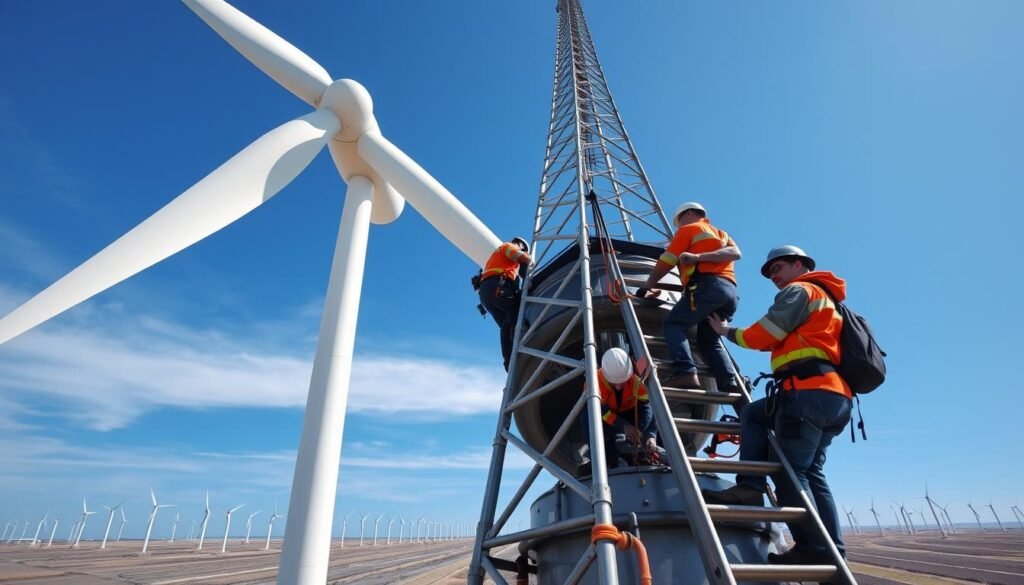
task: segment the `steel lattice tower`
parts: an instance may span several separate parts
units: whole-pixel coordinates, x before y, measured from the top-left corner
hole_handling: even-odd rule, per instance
[[[558,4],[558,25],[554,83],[551,113],[534,237],[538,245],[536,256],[541,263],[556,241],[576,238],[581,228],[579,212],[584,205],[584,196],[593,189],[604,212],[610,236],[631,241],[661,243],[670,238],[672,231],[621,119],[602,69],[579,0],[560,0]]]

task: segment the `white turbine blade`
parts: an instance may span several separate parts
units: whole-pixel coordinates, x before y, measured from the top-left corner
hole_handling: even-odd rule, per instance
[[[262,136],[160,210],[52,285],[0,320],[0,344],[5,342],[106,289],[199,241],[232,223],[268,200],[289,183],[312,161],[327,139],[338,131],[341,122],[328,110],[318,110],[279,126]]]
[[[151,497],[154,506],[158,505],[154,490],[150,487]]]
[[[243,507],[244,507],[245,503],[241,505],[237,506],[229,510],[228,513],[233,513]]]
[[[184,0],[185,4],[240,53],[261,70],[291,92],[316,108],[321,97],[333,80],[325,69],[303,52],[245,14],[221,0]]]

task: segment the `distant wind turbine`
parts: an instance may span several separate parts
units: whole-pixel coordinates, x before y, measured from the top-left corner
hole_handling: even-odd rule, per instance
[[[341,542],[340,547],[344,547],[345,543],[345,539],[348,519],[352,514],[356,513],[353,511],[343,517],[342,529],[341,538]]]
[[[150,488],[152,502],[153,504],[153,508],[148,520],[148,523],[142,551],[144,555],[147,551],[153,525],[159,509],[163,507],[173,507],[173,505],[162,504],[158,504],[154,490]]]
[[[1,537],[0,535],[0,541],[4,540],[7,538],[7,534],[10,529],[11,529],[11,524],[9,521],[5,526],[5,527]]]
[[[120,509],[121,521],[120,521],[118,533],[115,542],[120,542],[124,526],[127,522],[123,506]]]
[[[938,515],[935,509],[935,505],[929,495],[928,491],[927,482],[926,484],[925,499],[931,511],[936,522],[938,528],[943,538],[948,538],[948,535],[942,524],[939,519]]]
[[[176,532],[176,528],[180,520],[180,513],[176,513],[174,521],[172,525],[172,531],[170,539],[170,542],[174,542]]]
[[[973,507],[972,503],[970,502],[966,505],[972,512],[975,517],[980,530],[984,533],[985,529],[981,521],[978,513]]]
[[[261,512],[261,510],[256,510],[258,511],[252,513],[248,516],[246,528],[246,534],[244,543],[248,545],[249,541],[250,535],[253,522],[253,518]]]
[[[957,535],[958,533],[948,513],[949,502],[946,506],[939,506],[946,520],[947,526],[952,534]]]
[[[384,517],[385,513],[383,513],[376,518],[374,525],[374,534],[372,546],[377,546],[378,529],[380,520]]]
[[[105,549],[115,512],[119,510],[123,504],[123,502],[112,508],[111,507],[101,506],[109,511],[108,520],[105,531],[102,543],[100,548]]]
[[[884,531],[881,526],[879,516],[877,512],[874,507],[873,497],[871,501],[871,506],[869,510],[873,515],[877,525],[880,535],[885,535]]]
[[[25,540],[25,536],[30,525],[30,521],[25,521],[25,522],[21,535],[18,540],[20,542]]]
[[[398,541],[399,545],[402,541],[403,532],[404,532],[405,521],[404,517],[400,517],[400,531]]]
[[[208,523],[210,517],[209,492],[206,492],[204,519],[201,521],[199,541],[197,550],[202,550]]]
[[[369,518],[370,514],[368,513],[364,515],[360,515],[360,534],[359,547],[363,546],[363,541],[365,522]]]
[[[393,525],[397,518],[398,517],[392,516],[388,524],[387,538],[386,545],[391,545],[391,537],[392,529]]]
[[[278,518],[283,517],[278,515],[276,501],[275,501],[273,514],[270,518],[268,524],[268,529],[265,547],[265,550],[269,550],[270,543],[273,525],[274,521]]]
[[[187,541],[191,542],[193,540],[195,528],[195,527],[197,523],[194,519],[190,521],[190,525],[187,537]]]
[[[992,503],[990,503],[988,507],[990,508],[993,514],[996,519],[997,523],[1002,531],[1006,532],[1008,530],[1002,525],[1001,521],[998,516]]]
[[[85,498],[83,498],[83,513],[81,517],[80,524],[77,535],[73,547],[78,547],[86,526],[88,517],[98,512],[94,511],[88,511]]]
[[[1021,528],[1024,528],[1024,523],[1021,518],[1024,514],[1020,512],[1020,509],[1015,505],[1010,508],[1013,513]]]
[[[32,546],[36,546],[39,541],[39,535],[42,528],[46,522],[48,518],[48,510],[37,526],[37,529],[30,544]]]
[[[246,504],[242,504],[233,508],[225,510],[226,514],[226,524],[224,536],[222,546],[222,553],[226,552],[226,546],[228,538],[231,520],[231,514],[236,511],[242,508]]]
[[[59,523],[59,518],[55,517],[54,522],[48,542],[46,547],[51,547],[57,527]]]

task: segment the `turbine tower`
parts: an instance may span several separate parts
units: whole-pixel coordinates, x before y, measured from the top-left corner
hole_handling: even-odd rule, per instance
[[[140,554],[145,554],[147,551],[151,533],[154,522],[159,509],[163,507],[172,507],[174,505],[158,504],[154,490],[150,487],[151,497],[153,508],[149,517],[143,547]]]
[[[205,503],[204,516],[201,522],[199,542],[196,550],[202,550],[206,531],[209,519],[211,514],[209,502],[209,493],[207,490],[205,498]]]
[[[226,552],[226,546],[228,538],[231,521],[231,517],[232,513],[242,508],[246,504],[242,504],[233,508],[225,510],[226,514],[226,524],[224,536],[222,544],[222,553]]]
[[[105,550],[108,539],[114,516],[116,512],[120,509],[123,504],[123,502],[114,507],[101,506],[109,511],[108,520],[104,534],[103,540],[100,548]]]
[[[977,511],[973,507],[972,502],[968,502],[967,506],[972,512],[974,516],[979,527],[980,531],[984,532],[985,530],[981,520],[980,521],[980,516]]]
[[[78,530],[73,547],[78,547],[87,522],[88,517],[98,512],[94,511],[88,511],[85,497],[83,499],[83,512],[80,518],[80,523],[78,527]]]
[[[127,522],[123,506],[122,506],[120,510],[121,520],[119,527],[118,533],[115,542],[120,542],[124,526]]]
[[[273,525],[274,521],[278,518],[284,517],[279,515],[278,516],[276,500],[274,506],[274,511],[269,520],[268,525],[268,529],[266,541],[265,546],[265,550],[269,550],[270,543]]]
[[[250,543],[249,542],[250,535],[253,522],[253,518],[261,512],[261,510],[257,510],[249,515],[247,520],[246,529],[246,534],[244,542],[246,544]]]

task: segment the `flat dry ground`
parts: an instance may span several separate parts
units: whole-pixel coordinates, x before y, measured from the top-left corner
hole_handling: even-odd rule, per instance
[[[230,541],[227,554],[219,553],[219,543],[209,543],[204,551],[196,553],[194,542],[152,542],[149,556],[137,556],[142,543],[128,540],[100,551],[98,543],[88,542],[74,550],[64,543],[48,548],[33,548],[23,544],[0,544],[0,585],[110,585],[115,584],[168,585],[195,583],[214,585],[275,583],[279,553],[279,540],[266,552],[261,545]],[[912,536],[888,533],[882,538],[873,530],[860,535],[846,535],[850,565],[861,585],[951,585],[977,583],[1024,585],[1024,530],[992,531],[965,531],[946,539],[931,531]],[[425,585],[453,585],[465,582],[472,542],[468,540],[419,544],[409,543],[360,547],[349,541],[344,548],[335,543],[330,560],[329,583],[347,583]],[[509,548],[501,556],[511,557],[514,550]]]

